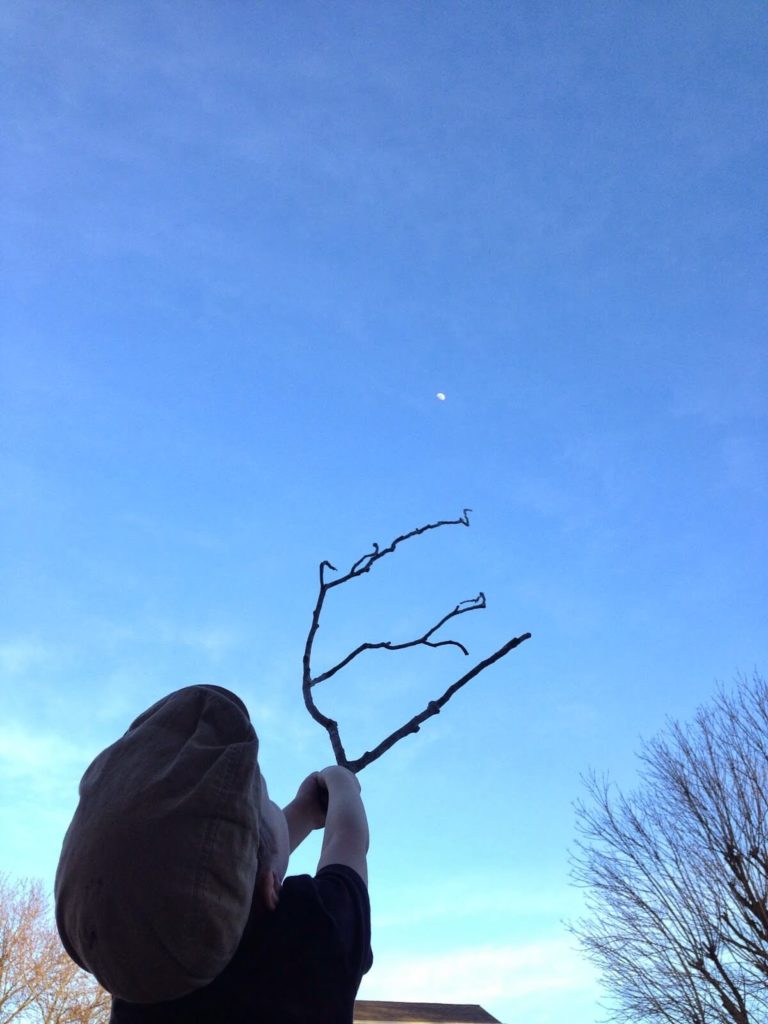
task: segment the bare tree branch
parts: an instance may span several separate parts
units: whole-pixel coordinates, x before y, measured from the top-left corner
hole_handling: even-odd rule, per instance
[[[512,639],[493,654],[479,663],[472,669],[449,687],[438,700],[429,702],[426,709],[414,717],[407,723],[384,740],[371,751],[364,753],[360,758],[347,762],[346,767],[357,773],[378,758],[400,740],[411,734],[418,732],[422,723],[431,717],[438,714],[454,693],[482,671],[499,660],[512,650],[531,637],[531,633],[526,633]]]
[[[39,881],[21,880],[14,882],[6,876],[0,874],[0,1024],[22,1024],[34,1018],[42,1024],[107,1024],[110,1014],[110,997],[91,976],[79,968],[65,952],[50,916],[48,900]]]
[[[462,643],[452,640],[447,640],[432,642],[429,638],[450,619],[466,612],[483,609],[487,606],[485,596],[481,591],[478,597],[462,602],[446,615],[420,638],[398,644],[394,644],[389,641],[376,643],[363,643],[335,666],[311,680],[309,685],[314,686],[330,678],[347,665],[362,652],[366,650],[384,649],[391,651],[401,650],[421,645],[437,648],[443,646],[454,646],[459,648],[466,657],[469,653]]]
[[[348,758],[341,740],[338,723],[320,712],[315,703],[312,693],[314,687],[332,677],[365,651],[374,650],[398,651],[421,646],[436,648],[446,646],[457,647],[466,657],[469,653],[464,645],[454,640],[432,640],[433,635],[450,620],[467,612],[485,609],[487,599],[482,591],[473,599],[462,601],[417,639],[398,643],[387,641],[362,643],[329,669],[313,677],[311,669],[312,649],[326,595],[330,589],[365,574],[385,555],[393,553],[401,543],[442,526],[457,525],[469,526],[469,509],[464,509],[462,516],[454,520],[443,520],[420,527],[398,537],[382,550],[376,542],[372,546],[373,550],[359,558],[345,575],[329,581],[325,577],[326,570],[337,572],[332,562],[325,560],[319,565],[319,591],[303,655],[303,693],[305,704],[310,714],[328,733],[337,763],[357,772],[379,757],[401,739],[418,731],[422,723],[439,712],[456,691],[485,669],[500,659],[532,635],[527,633],[514,638],[459,679],[437,701],[430,701],[424,711],[415,716],[370,751],[355,759]]]
[[[461,517],[455,520],[443,520],[420,527],[398,537],[382,550],[376,542],[372,544],[373,552],[367,554],[358,559],[346,575],[328,584],[328,588],[337,586],[356,576],[367,573],[378,560],[391,553],[402,543],[407,540],[420,535],[430,530],[449,525],[463,525],[467,527],[470,525],[468,515],[473,510],[465,508]],[[335,572],[336,568],[326,561],[321,564],[321,586],[323,582],[323,566],[327,566]]]
[[[671,724],[664,734],[643,746],[642,787],[627,797],[593,776],[588,782],[589,801],[576,807],[580,838],[574,856],[574,880],[586,888],[590,917],[572,926],[591,960],[602,972],[604,983],[614,999],[613,1019],[630,1022],[668,1021],[672,1024],[763,1024],[768,1018],[768,811],[768,685],[757,676],[751,683],[741,680],[734,696],[722,694],[713,705],[700,711],[691,725]]]

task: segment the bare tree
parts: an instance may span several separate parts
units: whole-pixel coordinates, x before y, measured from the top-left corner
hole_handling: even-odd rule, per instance
[[[14,882],[0,875],[0,1024],[107,1024],[110,1011],[110,997],[90,976],[75,965],[63,949],[49,912],[49,903],[40,882],[25,880]]]
[[[19,1019],[33,1004],[37,991],[36,951],[47,908],[42,886],[38,883],[13,883],[5,877],[0,877],[0,1024],[4,1024]]]
[[[672,723],[662,735],[642,747],[641,787],[627,797],[593,774],[587,781],[589,800],[576,805],[580,837],[574,856],[574,879],[586,888],[590,916],[573,927],[612,997],[611,1016],[613,1020],[705,1024],[764,1024],[768,1019],[768,684],[757,675],[750,681],[741,679],[732,694],[721,692],[711,705],[700,710],[689,726]]]
[[[336,762],[357,773],[378,758],[405,736],[418,732],[422,723],[439,712],[457,690],[530,637],[530,632],[514,637],[490,656],[477,664],[449,687],[439,698],[428,703],[427,707],[382,741],[372,750],[355,759],[348,758],[341,740],[338,723],[320,712],[315,703],[312,691],[316,686],[332,677],[365,651],[376,650],[398,651],[421,646],[431,647],[452,646],[457,648],[467,657],[468,652],[464,645],[454,640],[432,640],[434,634],[450,620],[460,615],[487,607],[485,595],[481,592],[474,598],[459,603],[421,636],[415,639],[399,643],[388,641],[361,644],[328,670],[313,676],[311,667],[312,649],[325,599],[329,591],[369,572],[378,561],[394,551],[401,544],[428,531],[450,525],[469,526],[468,509],[464,509],[461,517],[456,520],[443,520],[420,527],[398,537],[382,550],[375,542],[372,551],[360,557],[346,574],[331,580],[325,578],[326,570],[338,571],[329,561],[322,561],[319,567],[320,587],[303,656],[303,693],[305,704],[311,716],[328,731]]]
[[[51,929],[47,939],[45,951],[47,955],[48,971],[35,1002],[36,1016],[30,1019],[43,1024],[107,1024],[110,1016],[111,996],[95,980],[92,976],[79,968],[69,957],[62,948],[55,929]]]

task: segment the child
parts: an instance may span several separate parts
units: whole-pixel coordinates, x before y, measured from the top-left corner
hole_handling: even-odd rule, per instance
[[[81,780],[79,804],[64,840],[55,883],[56,920],[61,939],[70,956],[113,994],[111,1021],[117,1024],[352,1024],[355,996],[362,977],[372,964],[367,874],[368,825],[356,775],[335,765],[304,779],[294,799],[282,810],[271,800],[258,764],[258,740],[243,702],[232,693],[216,686],[191,686],[168,695],[139,716],[123,737],[96,757]],[[326,829],[316,875],[284,878],[290,854],[313,829]]]

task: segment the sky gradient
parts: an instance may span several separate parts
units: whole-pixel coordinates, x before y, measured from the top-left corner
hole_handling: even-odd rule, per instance
[[[471,649],[369,653],[315,693],[354,756],[373,745],[510,637],[530,630],[533,638],[459,692],[443,711],[360,775],[370,819],[374,965],[361,998],[479,1002],[507,1024],[594,1024],[603,994],[562,923],[581,907],[567,874],[581,774],[594,766],[631,788],[641,738],[692,712],[739,672],[766,671],[768,448],[766,130],[768,11],[763,3],[244,2],[8,2],[0,8],[3,48],[1,463],[2,613],[0,617],[0,871],[51,879],[83,769],[149,703],[184,684],[211,681],[240,693],[254,718],[271,795],[286,803],[305,774],[332,761],[328,739],[302,706],[301,659],[323,558],[345,571],[376,542],[471,508],[471,527],[447,527],[408,542],[366,576],[329,594],[316,647],[317,672],[365,640],[410,640],[482,589],[489,608],[463,616],[443,632]],[[312,872],[320,847],[313,839],[290,870]]]

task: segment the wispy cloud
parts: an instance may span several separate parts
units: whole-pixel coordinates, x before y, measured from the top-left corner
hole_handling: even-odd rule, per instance
[[[47,662],[52,656],[51,650],[40,642],[32,638],[16,638],[16,639],[0,642],[0,675],[21,676],[29,670]]]
[[[756,435],[740,434],[724,438],[720,446],[720,458],[723,471],[721,475],[724,484],[735,491],[744,493],[752,497],[763,499],[768,495],[768,471],[766,467],[766,442]]]
[[[77,801],[77,782],[91,757],[84,749],[64,736],[52,731],[39,729],[20,721],[11,720],[0,723],[0,859],[4,869],[16,877],[31,876],[42,878],[49,890],[52,884],[61,841]]]
[[[194,629],[184,629],[174,632],[170,630],[166,636],[168,642],[176,642],[180,644],[202,652],[212,658],[219,657],[237,645],[238,640],[234,632],[224,627],[209,627]]]
[[[22,779],[29,783],[47,784],[72,768],[81,765],[84,757],[82,748],[61,736],[50,732],[37,732],[30,727],[17,722],[10,721],[0,724],[0,776],[13,779]]]
[[[144,618],[132,623],[103,622],[98,625],[100,636],[114,643],[157,644],[168,647],[186,648],[205,655],[214,661],[233,650],[242,640],[234,628],[221,624],[191,625],[162,618]]]
[[[545,885],[533,879],[525,887],[510,885],[507,877],[484,875],[479,886],[477,876],[453,877],[449,880],[425,883],[418,887],[380,889],[373,900],[372,913],[375,930],[408,928],[442,921],[465,922],[473,918],[487,919],[501,915],[518,920],[557,921],[581,908],[581,897],[573,887]]]
[[[566,939],[556,939],[520,945],[487,946],[452,950],[447,952],[419,954],[411,951],[400,953],[384,952],[376,957],[373,970],[363,981],[359,995],[365,999],[394,999],[406,1001],[427,1001],[488,1004],[501,1001],[512,1001],[539,993],[589,991],[595,987],[595,973],[579,956]]]
[[[685,372],[671,383],[670,409],[673,415],[680,417],[694,417],[714,426],[722,426],[736,421],[742,424],[747,417],[764,420],[766,416],[765,393],[768,382],[768,362],[763,344],[734,336],[718,350],[708,346],[708,358],[685,366]]]

